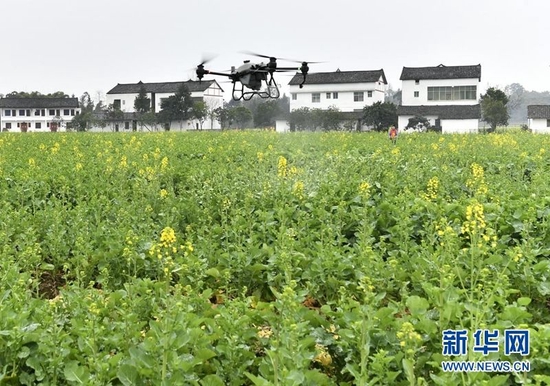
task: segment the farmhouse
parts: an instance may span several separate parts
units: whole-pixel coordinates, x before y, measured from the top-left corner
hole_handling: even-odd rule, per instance
[[[40,132],[55,131],[65,131],[69,122],[80,113],[79,103],[77,98],[0,98],[0,126],[2,131]]]
[[[456,132],[461,133],[477,132],[481,115],[478,90],[481,79],[481,65],[457,66],[446,66],[441,64],[435,67],[403,67],[400,79],[402,83],[402,105],[398,107],[398,127],[403,130],[407,127],[410,118],[421,116],[428,119],[432,125],[446,133]]]
[[[160,112],[162,101],[175,94],[181,85],[185,84],[190,92],[194,101],[204,101],[208,109],[212,110],[223,106],[223,91],[219,85],[215,80],[206,80],[201,82],[193,81],[185,81],[154,83],[145,83],[141,82],[129,84],[118,84],[106,93],[106,103],[125,113],[111,125],[114,131],[136,129],[136,123],[134,102],[143,87],[147,95],[151,102],[151,110],[154,112]],[[173,122],[170,130],[181,130],[196,129],[200,128],[200,123],[196,120],[190,120],[183,122]],[[204,122],[202,128],[207,129],[220,129],[219,123],[211,117]]]
[[[543,133],[547,134],[550,133],[550,105],[529,105],[527,107],[528,127],[535,133]]]
[[[330,107],[334,107],[341,111],[348,120],[352,121],[359,127],[364,106],[384,101],[387,84],[386,76],[383,69],[366,71],[342,71],[338,70],[334,72],[314,73],[308,75],[305,84],[300,88],[303,78],[301,74],[296,74],[289,83],[290,89],[290,111],[306,107],[312,109],[316,108],[325,110]]]

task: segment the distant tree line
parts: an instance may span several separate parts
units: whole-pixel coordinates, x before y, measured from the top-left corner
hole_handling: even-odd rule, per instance
[[[37,91],[29,92],[20,92],[14,91],[4,95],[0,95],[0,99],[1,97],[8,98],[69,98],[70,96],[61,91],[59,91],[52,93],[47,94],[43,94]]]

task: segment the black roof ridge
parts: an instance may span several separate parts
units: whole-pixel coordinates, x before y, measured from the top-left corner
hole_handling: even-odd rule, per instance
[[[442,64],[435,66],[411,67],[403,66],[400,78],[400,80],[440,79],[457,79],[476,78],[481,79],[481,64],[469,65],[453,65],[449,66]]]

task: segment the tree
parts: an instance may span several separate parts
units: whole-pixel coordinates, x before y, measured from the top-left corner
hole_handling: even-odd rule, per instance
[[[417,115],[412,118],[409,118],[408,123],[406,127],[406,129],[410,129],[423,132],[428,130],[431,126],[429,120],[423,116],[422,116]]]
[[[394,103],[390,102],[377,102],[372,105],[363,107],[363,116],[362,120],[365,125],[370,126],[376,131],[381,131],[385,130],[391,126],[397,126],[398,120],[397,107]]]
[[[141,129],[145,127],[149,130],[156,126],[157,120],[156,115],[152,112],[151,107],[151,100],[148,95],[144,86],[142,85],[140,88],[139,92],[134,101],[134,109],[135,111],[134,116]]]
[[[230,111],[227,107],[223,106],[225,107],[219,107],[213,110],[215,118],[219,122],[222,129],[230,127],[231,123]]]
[[[242,128],[252,119],[252,115],[251,111],[247,108],[243,106],[237,106],[239,107],[234,107],[230,109],[229,114],[230,120],[235,122],[239,128],[243,129]]]
[[[345,118],[342,112],[334,106],[330,106],[327,110],[315,108],[316,109],[310,109],[305,107],[294,110],[289,114],[289,123],[292,131],[311,131],[322,130],[326,131],[335,130],[342,130]]]
[[[507,126],[508,124],[509,115],[506,106],[509,100],[506,94],[502,90],[494,88],[489,88],[484,95],[481,95],[481,107],[483,120],[489,124],[490,128],[489,132],[495,132],[497,125],[502,125]]]
[[[134,104],[134,110],[138,113],[143,114],[149,112],[151,108],[151,100],[148,96],[145,87],[142,85],[138,94],[135,99]]]
[[[200,130],[202,130],[204,121],[207,119],[209,113],[208,110],[207,104],[203,101],[198,101],[194,103],[192,111],[192,116],[199,121],[200,126]]]
[[[523,101],[526,90],[522,85],[517,83],[512,83],[514,84],[507,85],[504,90],[505,93],[508,98],[507,108],[509,115],[514,111],[519,108]]]
[[[53,93],[47,94],[43,94],[37,91],[30,92],[18,92],[14,91],[5,95],[6,98],[69,98],[69,95],[68,95],[61,91],[58,91]]]
[[[71,127],[78,131],[86,131],[92,126],[98,122],[94,113],[95,106],[88,92],[84,92],[84,94],[80,97],[79,102],[80,110],[80,114],[74,116],[71,122]]]
[[[344,120],[344,116],[338,108],[334,106],[330,106],[328,109],[324,110],[320,109],[316,109],[317,119],[318,127],[325,131],[338,130],[342,130],[342,124]]]
[[[277,100],[270,100],[259,104],[253,114],[255,127],[271,127],[275,126],[275,121],[277,116],[279,112],[279,106]]]
[[[310,109],[306,107],[301,107],[303,108],[296,109],[290,112],[289,117],[289,124],[292,131],[298,131],[313,130],[313,123],[311,119],[311,114]]]
[[[120,110],[120,107],[113,105],[115,104],[110,104],[105,111],[103,122],[102,121],[103,126],[106,126],[107,124],[114,125],[114,131],[118,131],[119,130],[118,126],[118,122],[122,122],[124,118],[124,114],[122,110]]]
[[[392,89],[390,85],[385,96],[385,102],[390,102],[395,104],[396,105],[401,105],[402,101],[402,93],[401,89],[396,90],[398,91]]]
[[[169,130],[173,121],[184,121],[189,119],[192,115],[193,104],[194,104],[187,86],[183,83],[178,89],[175,94],[163,100],[161,104],[161,111],[159,112],[158,121],[166,124],[166,129]]]

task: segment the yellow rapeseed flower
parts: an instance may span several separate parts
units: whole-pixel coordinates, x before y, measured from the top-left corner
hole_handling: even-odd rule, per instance
[[[161,235],[160,240],[165,246],[168,246],[176,242],[176,237],[174,229],[170,227],[166,227],[161,231]]]
[[[287,173],[287,159],[283,156],[279,156],[278,161],[278,176],[283,178],[286,177]]]

